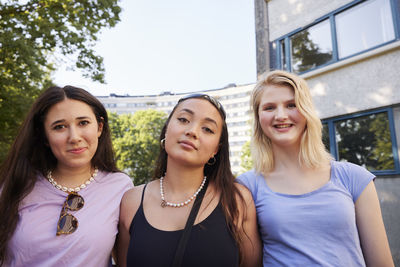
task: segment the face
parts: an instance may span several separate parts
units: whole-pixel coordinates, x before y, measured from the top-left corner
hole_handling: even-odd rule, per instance
[[[91,165],[91,161],[97,149],[98,141],[102,131],[102,123],[98,123],[90,106],[83,102],[70,99],[65,99],[50,108],[46,116],[44,124],[45,131],[48,143],[54,155],[57,159],[57,168],[65,167],[72,168],[87,167]]]
[[[217,109],[210,103],[206,100],[193,98],[181,102],[170,119],[166,132],[165,139],[165,148],[168,155],[168,161],[173,160],[180,162],[182,164],[188,164],[198,166],[202,166],[219,151],[219,142],[222,131],[223,121]]]
[[[306,126],[306,119],[299,111],[296,106],[295,102],[293,89],[287,86],[273,85],[267,85],[264,90],[261,96],[259,108],[259,122],[264,133],[271,141],[273,145],[285,146],[292,145],[299,145],[301,138]]]

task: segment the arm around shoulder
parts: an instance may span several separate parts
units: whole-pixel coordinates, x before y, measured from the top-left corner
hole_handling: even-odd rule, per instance
[[[390,249],[383,221],[378,197],[375,186],[373,181],[371,181],[362,192],[355,204],[357,225],[363,252],[367,267],[368,266],[394,266],[393,260]]]
[[[138,186],[126,191],[121,201],[120,210],[120,214],[119,223],[118,230],[119,228],[116,246],[117,256],[117,265],[122,267],[126,266],[126,262],[129,244],[130,240],[130,236],[129,229],[134,216],[140,206],[141,196],[144,186]]]
[[[239,210],[240,214],[240,218],[243,218],[243,222],[239,222],[239,228],[241,225],[241,230],[242,254],[243,257],[241,266],[262,266],[262,246],[258,229],[257,220],[256,210],[254,202],[252,196],[250,192],[247,188],[240,184],[235,184],[242,196],[244,201],[244,209],[242,204],[238,203]]]

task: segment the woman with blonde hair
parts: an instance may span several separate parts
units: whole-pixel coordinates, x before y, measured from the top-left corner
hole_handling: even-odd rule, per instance
[[[252,106],[254,113],[254,132],[252,138],[252,155],[255,169],[238,176],[238,180],[251,191],[256,205],[259,228],[263,243],[263,262],[264,266],[351,266],[394,266],[382,218],[379,202],[373,181],[375,176],[362,167],[351,163],[334,161],[329,153],[325,150],[322,140],[322,125],[314,107],[309,89],[305,81],[296,75],[282,71],[274,71],[265,74],[255,86],[252,96]]]

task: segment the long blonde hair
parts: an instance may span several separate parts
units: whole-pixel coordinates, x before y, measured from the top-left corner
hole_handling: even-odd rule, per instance
[[[329,161],[332,160],[332,156],[327,152],[322,141],[322,124],[313,105],[311,94],[307,84],[303,79],[296,75],[280,70],[264,73],[260,78],[252,92],[251,102],[254,116],[253,120],[252,151],[252,156],[256,172],[266,174],[273,170],[274,166],[274,160],[271,141],[263,132],[259,119],[259,108],[262,94],[267,86],[271,85],[288,87],[292,89],[294,93],[295,103],[298,110],[306,118],[306,126],[301,138],[299,160],[300,164],[310,168],[316,168]]]

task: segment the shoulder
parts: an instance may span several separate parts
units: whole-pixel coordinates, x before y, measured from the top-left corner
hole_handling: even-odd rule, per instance
[[[142,195],[145,185],[140,185],[136,187],[134,187],[125,192],[123,196],[121,201],[120,212],[120,220],[121,224],[125,226],[126,229],[129,229],[130,225],[131,222],[137,211],[138,210],[141,203],[141,199]]]
[[[132,207],[137,205],[138,207],[140,204],[142,195],[145,185],[140,185],[130,189],[125,192],[122,198],[121,205],[121,209],[122,207],[123,206]]]
[[[98,175],[97,176],[96,181],[100,183],[106,183],[112,185],[116,187],[120,187],[128,189],[133,188],[133,183],[130,177],[124,173],[122,172],[111,172],[99,171]]]
[[[246,203],[254,201],[251,193],[248,188],[241,184],[237,183],[235,183],[235,185],[243,199]]]
[[[356,164],[348,162],[344,162],[332,161],[331,165],[332,171],[337,177],[343,180],[364,179],[373,179],[375,176],[365,168]]]
[[[238,193],[242,196],[236,196],[237,207],[239,214],[237,225],[241,227],[246,227],[241,223],[249,223],[247,222],[254,223],[256,226],[256,210],[254,201],[251,192],[244,186],[240,184],[236,183],[235,184],[235,185],[239,192]]]
[[[235,184],[235,185],[239,192],[238,193],[242,196],[236,196],[236,200],[238,209],[239,210],[239,214],[243,214],[242,215],[245,220],[250,216],[248,215],[255,213],[255,205],[253,197],[251,192],[244,186],[240,184],[236,183]]]
[[[353,163],[349,162],[332,161],[331,164],[332,168],[338,171],[341,171],[350,174],[350,173],[354,173],[369,174],[370,172],[366,169],[363,167]]]
[[[344,162],[332,161],[331,165],[332,171],[332,175],[342,183],[347,189],[351,194],[353,196],[353,200],[356,201],[358,197],[369,183],[374,180],[375,177],[376,176],[363,167],[349,162]]]

